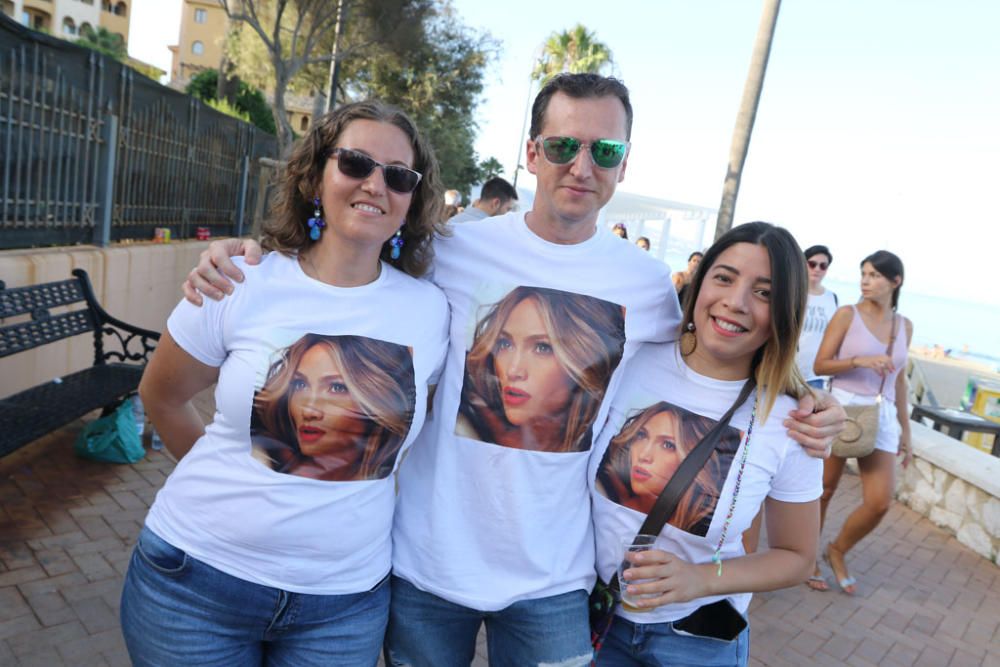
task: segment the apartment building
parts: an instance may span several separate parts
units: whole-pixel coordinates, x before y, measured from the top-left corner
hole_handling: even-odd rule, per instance
[[[74,40],[83,34],[92,33],[99,27],[103,27],[120,38],[124,46],[128,43],[130,19],[130,0],[0,0],[0,11],[27,26],[65,39]]]
[[[172,62],[169,86],[183,91],[192,78],[203,69],[218,69],[222,63],[229,20],[225,11],[216,0],[184,0],[177,46],[168,47],[172,53]],[[309,128],[316,104],[315,98],[288,94],[286,98],[286,108],[290,124],[297,133],[303,133]],[[266,91],[266,95],[271,102],[271,91]]]

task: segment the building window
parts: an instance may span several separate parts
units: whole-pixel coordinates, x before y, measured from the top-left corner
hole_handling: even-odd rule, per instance
[[[199,9],[195,9],[194,18],[195,22],[201,24],[206,23],[207,19],[207,11],[204,9],[197,8]]]
[[[300,121],[300,131],[307,131],[309,126],[309,116],[303,116]]]
[[[192,53],[195,55],[203,55],[204,51],[204,44],[200,41],[194,41],[192,45]]]
[[[126,3],[122,2],[118,2],[115,6],[113,11],[115,15],[122,16],[126,16],[127,12],[127,7]]]
[[[76,26],[72,18],[68,17],[65,17],[62,24],[62,30],[64,34],[72,36],[78,35]]]
[[[80,25],[79,33],[81,37],[93,38],[96,34],[92,27],[89,23],[85,22]]]

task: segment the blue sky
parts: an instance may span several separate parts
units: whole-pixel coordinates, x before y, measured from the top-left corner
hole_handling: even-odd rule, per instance
[[[825,242],[836,255],[831,276],[853,281],[861,257],[883,246],[899,254],[906,264],[908,288],[931,294],[956,296],[1000,307],[1000,277],[994,268],[1000,245],[1000,220],[995,201],[1000,185],[1000,4],[991,0],[840,0],[836,2],[785,0],[779,16],[771,58],[736,211],[736,222],[762,218],[790,228],[803,246]],[[552,2],[455,0],[455,9],[465,23],[488,31],[501,43],[501,54],[488,71],[489,83],[477,114],[481,132],[476,148],[481,157],[494,156],[513,170],[528,94],[528,75],[541,45],[550,33],[582,22],[614,51],[616,73],[630,86],[635,114],[632,155],[622,190],[710,207],[718,206],[731,136],[762,6],[755,0],[640,0]],[[180,0],[135,0],[130,53],[144,60],[169,66],[168,43],[176,43]],[[520,183],[533,188],[532,179],[522,171]]]

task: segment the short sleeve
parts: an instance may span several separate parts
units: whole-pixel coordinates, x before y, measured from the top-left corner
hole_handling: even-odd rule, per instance
[[[772,482],[768,496],[780,501],[797,503],[808,502],[818,499],[822,495],[823,460],[808,455],[803,447],[793,440],[787,439],[784,455]]]
[[[182,299],[168,318],[167,329],[172,337],[183,350],[202,363],[212,367],[220,367],[227,355],[224,337],[224,320],[229,304],[233,297],[229,296],[219,302],[205,298],[203,306],[196,306]]]

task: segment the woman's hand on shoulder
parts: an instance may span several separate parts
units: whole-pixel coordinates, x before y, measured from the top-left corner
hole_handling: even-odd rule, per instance
[[[255,265],[260,262],[262,251],[260,244],[252,239],[231,238],[211,242],[208,248],[201,253],[199,263],[188,275],[187,279],[182,286],[185,298],[194,305],[199,306],[203,304],[202,294],[216,300],[221,300],[224,296],[232,293],[233,288],[232,281],[242,282],[244,278],[243,274],[229,258],[233,256],[245,256],[247,264]]]
[[[659,549],[632,554],[633,567],[624,571],[625,581],[619,583],[628,587],[628,592],[632,595],[655,595],[655,597],[640,598],[635,606],[650,609],[669,604],[685,602],[711,594],[706,577],[710,576],[714,566],[693,564],[674,554]],[[638,584],[627,583],[635,580],[653,580]]]

